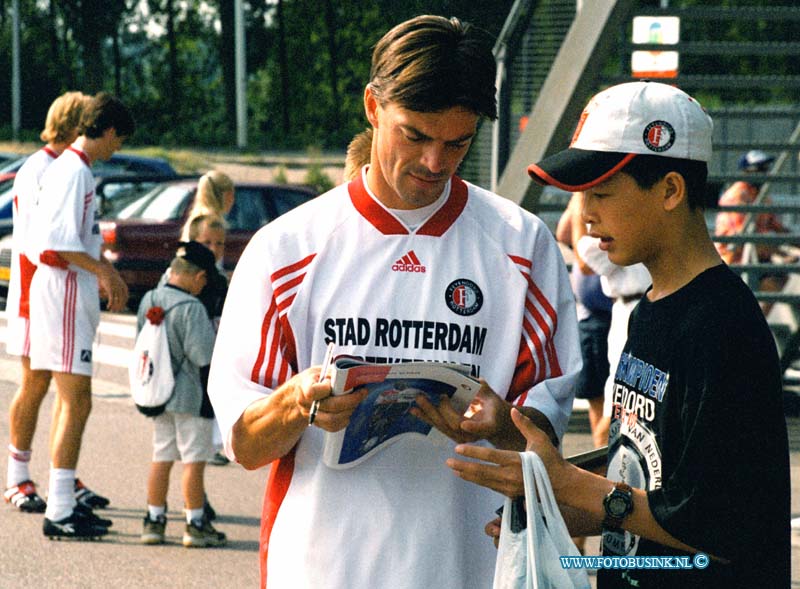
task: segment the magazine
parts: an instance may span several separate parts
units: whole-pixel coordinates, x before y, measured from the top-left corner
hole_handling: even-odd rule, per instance
[[[606,468],[608,453],[608,445],[603,447],[580,453],[567,457],[567,461],[586,470],[600,474],[605,474],[602,472]]]
[[[469,367],[451,363],[419,362],[388,364],[376,364],[345,356],[334,359],[331,378],[334,395],[348,394],[357,388],[366,387],[369,392],[353,413],[348,426],[344,430],[333,433],[326,432],[323,460],[331,468],[347,468],[355,466],[373,454],[404,436],[412,435],[423,436],[434,443],[441,443],[449,439],[431,426],[413,416],[410,412],[418,395],[425,394],[434,405],[438,405],[441,395],[447,395],[457,411],[464,414],[480,387],[480,382],[469,375]]]

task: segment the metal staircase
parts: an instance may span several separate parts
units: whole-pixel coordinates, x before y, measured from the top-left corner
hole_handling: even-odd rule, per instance
[[[795,40],[800,17],[800,6],[788,2],[783,6],[708,6],[688,6],[691,2],[672,0],[668,9],[653,7],[654,2],[630,0],[584,0],[578,4],[570,0],[517,1],[495,48],[500,70],[498,78],[500,117],[494,124],[484,124],[460,173],[471,181],[486,186],[542,216],[556,217],[563,209],[568,195],[545,191],[527,178],[526,165],[567,146],[580,112],[590,96],[603,87],[632,79],[628,70],[632,50],[675,50],[680,52],[679,76],[670,81],[697,97],[715,120],[714,157],[709,166],[709,225],[712,230],[720,191],[742,176],[735,165],[741,154],[751,149],[763,149],[779,157],[769,174],[748,179],[764,183],[757,204],[726,208],[750,214],[750,221],[743,234],[716,240],[745,242],[745,260],[732,266],[751,285],[758,300],[776,303],[768,317],[779,345],[787,392],[800,392],[800,265],[796,263],[759,263],[754,253],[756,244],[800,245],[800,43]],[[674,46],[632,44],[631,19],[635,16],[678,16],[681,20],[681,41]],[[762,211],[777,214],[792,232],[778,235],[755,234],[752,219]],[[760,292],[758,277],[766,273],[788,274],[787,285],[781,293]],[[800,397],[791,393],[787,398],[787,412],[800,413]]]

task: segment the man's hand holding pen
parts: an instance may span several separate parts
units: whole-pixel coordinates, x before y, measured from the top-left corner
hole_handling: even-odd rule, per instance
[[[322,429],[331,432],[335,432],[345,428],[348,424],[350,417],[357,406],[367,395],[366,389],[359,389],[350,394],[333,396],[331,382],[328,370],[333,354],[333,344],[329,344],[322,365],[318,368],[312,368],[304,373],[305,378],[301,383],[298,401],[302,413],[308,416],[308,426],[316,425]],[[308,382],[315,378],[317,382]]]
[[[361,388],[349,394],[333,396],[330,379],[326,377],[321,381],[315,382],[304,379],[300,387],[297,401],[303,415],[307,417],[309,423],[326,431],[335,432],[344,429],[348,424],[351,416],[356,407],[366,396],[368,390]],[[317,408],[313,419],[311,419],[312,406],[316,400]],[[309,376],[313,375],[315,371],[309,371]]]

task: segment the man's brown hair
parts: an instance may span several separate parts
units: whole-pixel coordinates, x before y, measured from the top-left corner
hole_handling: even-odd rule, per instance
[[[449,19],[439,16],[424,15],[413,18],[394,27],[377,43],[373,52],[369,87],[379,103],[395,103],[404,108],[418,112],[437,112],[460,106],[491,119],[496,119],[495,77],[496,67],[489,35],[483,31],[454,17]]]
[[[117,98],[106,92],[100,92],[91,98],[85,107],[82,114],[79,127],[79,133],[93,139],[101,137],[106,130],[113,127],[119,137],[129,137],[135,132],[135,122],[129,109]]]

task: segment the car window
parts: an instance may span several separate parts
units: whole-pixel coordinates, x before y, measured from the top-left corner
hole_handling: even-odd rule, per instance
[[[313,198],[313,196],[307,192],[287,189],[271,189],[269,193],[275,209],[276,215],[279,216]]]
[[[120,162],[116,161],[106,161],[98,160],[93,163],[92,168],[94,175],[108,175],[125,173],[129,171],[129,164],[125,161]]]
[[[130,173],[171,174],[175,174],[174,169],[164,160],[156,158],[139,158],[127,156],[123,154],[115,154],[107,161],[98,160],[94,162],[92,168],[95,176],[104,176]]]
[[[255,231],[266,223],[271,220],[271,215],[264,198],[264,192],[259,189],[244,187],[237,187],[235,191],[235,198],[233,207],[226,217],[227,222],[230,230],[251,231]]]
[[[166,186],[158,186],[148,193],[121,209],[115,216],[120,219],[137,218],[140,212],[152,202],[157,196],[161,192],[166,189]]]
[[[101,216],[107,218],[118,217],[120,212],[126,207],[146,194],[150,193],[153,189],[161,184],[159,181],[109,181],[98,185],[98,193],[101,197]]]
[[[183,214],[194,189],[184,184],[177,185],[159,186],[150,193],[143,196],[120,211],[117,218],[137,218],[164,221],[169,220],[179,220]]]

